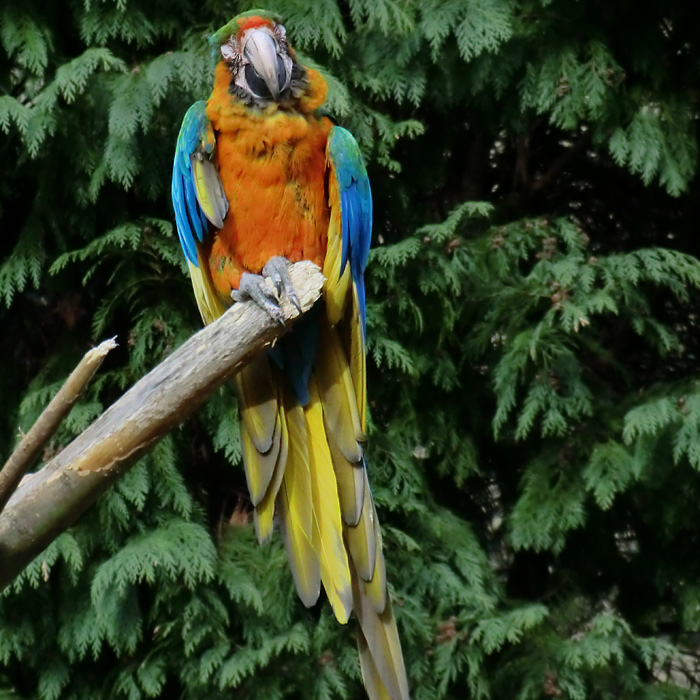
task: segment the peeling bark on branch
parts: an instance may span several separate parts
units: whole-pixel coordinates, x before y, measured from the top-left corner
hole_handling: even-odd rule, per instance
[[[0,589],[8,584],[28,563],[70,525],[141,456],[174,427],[183,421],[218,387],[250,359],[284,333],[300,315],[286,297],[281,304],[286,326],[279,326],[262,310],[250,302],[236,304],[218,320],[195,335],[141,380],[40,471],[22,483],[0,515]],[[319,268],[309,262],[301,262],[291,266],[290,275],[303,312],[308,311],[320,296],[323,278]]]

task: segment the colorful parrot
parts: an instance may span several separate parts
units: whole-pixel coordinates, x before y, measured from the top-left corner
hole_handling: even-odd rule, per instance
[[[270,539],[275,515],[281,530],[299,596],[308,607],[317,601],[322,583],[336,617],[343,624],[355,610],[363,681],[371,700],[408,700],[408,685],[396,625],[387,592],[380,529],[367,478],[363,449],[366,411],[365,296],[363,276],[370,244],[372,217],[371,191],[361,153],[351,133],[318,114],[328,88],[320,73],[299,63],[278,17],[259,9],[238,16],[209,38],[215,62],[214,89],[208,101],[197,102],[186,112],[177,142],[173,172],[172,193],[178,233],[188,264],[197,303],[205,324],[213,321],[235,302],[251,298],[277,320],[282,320],[277,300],[284,294],[297,303],[287,268],[291,263],[309,259],[321,267],[325,278],[322,299],[277,345],[256,358],[236,376],[245,471],[254,511],[255,529],[261,543]]]

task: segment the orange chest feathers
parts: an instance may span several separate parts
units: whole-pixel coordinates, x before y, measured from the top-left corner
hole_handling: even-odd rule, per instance
[[[237,288],[243,271],[258,273],[272,256],[283,255],[293,262],[308,258],[322,266],[326,250],[329,213],[327,197],[326,145],[331,123],[326,119],[279,112],[268,115],[246,115],[234,110],[218,110],[210,99],[208,114],[217,133],[217,149],[220,175],[229,204],[229,210],[223,227],[214,238],[209,256],[209,264],[214,284],[222,297],[228,297],[232,288]]]

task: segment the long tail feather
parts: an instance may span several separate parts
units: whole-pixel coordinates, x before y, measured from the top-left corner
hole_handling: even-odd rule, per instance
[[[378,614],[365,589],[367,585],[353,570],[353,594],[355,611],[361,630],[358,634],[358,645],[363,676],[370,700],[408,700],[409,696],[407,678],[397,629],[391,605],[387,597],[384,611]]]
[[[370,496],[371,510],[371,519],[374,526],[375,550],[375,559],[373,575],[371,580],[366,582],[364,586],[364,591],[377,613],[382,613],[387,605],[386,575],[382,541],[381,530],[374,505]]]
[[[317,549],[320,559],[322,581],[337,619],[344,624],[348,620],[352,607],[352,594],[347,554],[343,540],[338,488],[333,468],[324,426],[322,410],[315,379],[312,378],[309,385],[310,401],[304,411],[308,428],[310,462],[312,479],[313,503],[313,510],[315,526],[313,542]]]
[[[273,477],[280,453],[282,430],[279,414],[278,388],[268,357],[260,354],[237,374],[235,380],[242,421],[241,433],[246,477],[252,502],[255,506],[262,500]]]
[[[367,478],[365,473],[362,474],[364,484],[363,491],[364,498],[361,513],[355,526],[346,525],[345,536],[349,552],[357,572],[364,581],[373,581],[377,559],[377,538],[375,530],[378,526],[375,521],[375,514],[369,487],[366,483]],[[383,587],[385,582],[382,577],[377,577],[376,585]],[[381,541],[378,545],[381,549]]]
[[[330,433],[341,451],[350,462],[358,462],[362,457],[362,449],[359,443],[365,439],[358,410],[358,405],[348,360],[342,347],[338,333],[329,327],[326,321],[322,320],[319,325],[319,356],[323,360],[317,363],[316,373],[319,391],[323,405],[324,417]]]
[[[337,330],[330,328],[326,319],[321,319],[319,335],[319,362],[316,370],[319,392],[322,402],[325,428],[338,486],[342,515],[345,522],[353,526],[357,525],[363,506],[365,481],[364,472],[363,451],[359,441],[365,439],[358,410],[358,403],[347,358]]]
[[[314,505],[305,416],[302,408],[298,405],[286,408],[289,437],[289,448],[285,473],[277,501],[284,540],[298,593],[304,604],[309,607],[317,601],[320,590],[320,573],[319,558],[313,542],[314,536]]]
[[[327,444],[331,453],[344,525],[344,539],[348,554],[352,585],[353,606],[359,622],[358,643],[363,679],[370,700],[409,700],[408,683],[397,629],[387,591],[381,532],[369,486],[360,441],[364,439],[365,385],[365,366],[363,328],[356,317],[348,326],[331,328],[322,321],[319,333],[319,359],[316,372],[323,410]],[[357,314],[358,302],[355,288],[353,314]]]
[[[356,633],[363,681],[368,697],[372,700],[392,700],[382,680],[376,665],[373,660],[367,641],[360,627],[358,625]]]
[[[268,542],[272,535],[276,501],[286,468],[289,446],[289,438],[286,415],[281,401],[278,413],[278,419],[281,430],[281,437],[279,453],[273,476],[262,500],[254,509],[254,520],[256,532],[260,544]]]
[[[350,462],[336,445],[333,435],[329,430],[327,437],[335,474],[338,485],[338,491],[342,516],[345,523],[351,526],[356,526],[361,516],[365,495],[365,471],[363,458],[357,462]]]

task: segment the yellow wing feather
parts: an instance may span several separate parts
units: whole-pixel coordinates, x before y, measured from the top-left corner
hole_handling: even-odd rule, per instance
[[[227,307],[223,303],[215,290],[209,269],[200,252],[198,252],[198,267],[188,262],[191,280],[197,305],[205,325],[210,324],[224,313]]]
[[[218,229],[223,228],[223,221],[228,209],[228,203],[219,175],[216,165],[206,157],[202,157],[198,154],[194,154],[190,157],[195,189],[198,202],[208,220]]]
[[[329,203],[331,208],[326,256],[324,260],[323,271],[325,281],[323,293],[328,321],[333,326],[337,324],[343,316],[348,302],[348,290],[351,285],[350,265],[346,265],[342,273],[340,269],[342,250],[342,223],[339,193],[332,164],[329,163],[330,174],[329,181]]]
[[[352,310],[352,317],[350,323],[350,334],[349,343],[350,347],[349,360],[350,370],[359,412],[362,433],[366,431],[367,394],[366,385],[366,367],[365,340],[363,336],[363,327],[360,319],[359,302],[356,290],[353,285],[352,294],[353,299]]]

